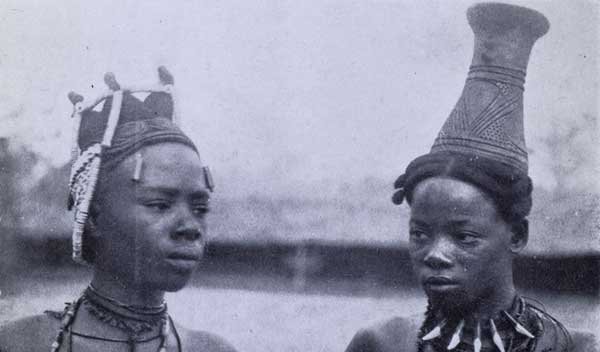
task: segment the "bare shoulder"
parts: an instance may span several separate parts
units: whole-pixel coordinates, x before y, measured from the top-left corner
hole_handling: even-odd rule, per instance
[[[419,316],[397,317],[381,322],[373,326],[372,328],[380,333],[385,335],[402,333],[407,335],[411,335],[417,336],[418,330],[422,322],[422,317],[420,314]]]
[[[416,345],[416,338],[422,318],[415,316],[409,317],[394,317],[358,331],[345,351],[350,352],[380,352],[413,351]]]
[[[48,351],[56,336],[60,325],[60,321],[45,314],[41,314],[20,319],[6,324],[0,327],[0,351],[5,352],[22,352]]]
[[[206,352],[237,352],[237,350],[227,341],[223,338],[215,334],[203,331],[192,330],[176,324],[177,331],[180,337],[184,351],[189,352],[201,351]]]

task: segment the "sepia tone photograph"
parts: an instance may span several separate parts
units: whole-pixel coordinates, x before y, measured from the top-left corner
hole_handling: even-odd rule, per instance
[[[62,351],[349,352],[518,352],[600,352],[600,58],[600,2],[593,0],[511,0],[495,2],[468,0],[352,0],[60,1],[1,1],[0,6],[0,253],[0,352]]]

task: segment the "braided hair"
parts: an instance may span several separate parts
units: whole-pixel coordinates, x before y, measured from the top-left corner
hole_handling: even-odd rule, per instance
[[[405,173],[398,177],[394,184],[395,192],[391,200],[396,204],[401,204],[405,198],[407,203],[411,204],[414,190],[417,184],[427,178],[438,176],[452,177],[474,185],[481,189],[486,193],[491,196],[500,214],[505,221],[513,226],[514,231],[526,231],[526,219],[532,208],[532,195],[533,186],[530,177],[525,173],[511,166],[498,161],[478,156],[453,152],[440,152],[427,154],[417,158],[410,163],[406,169]]]

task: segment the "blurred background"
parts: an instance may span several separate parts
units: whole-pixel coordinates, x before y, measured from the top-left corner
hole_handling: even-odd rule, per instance
[[[122,83],[156,82],[156,66],[166,65],[175,77],[181,106],[183,127],[197,144],[203,159],[212,169],[217,186],[210,218],[210,240],[205,259],[189,288],[167,297],[174,318],[187,326],[220,333],[244,351],[342,351],[357,329],[394,315],[421,314],[426,301],[413,279],[407,252],[407,207],[391,205],[392,183],[411,159],[426,153],[461,92],[471,59],[473,38],[464,14],[473,1],[416,1],[410,0],[316,1],[116,1],[82,2],[72,0],[59,3],[47,1],[3,1],[0,5],[0,76],[5,86],[0,93],[0,323],[57,308],[76,297],[89,281],[89,269],[70,263],[71,214],[66,211],[71,135],[69,90],[91,98],[104,91],[103,74],[111,70]],[[549,18],[552,30],[534,46],[528,71],[525,95],[525,130],[530,156],[530,174],[534,181],[534,207],[530,219],[530,244],[514,265],[517,283],[526,296],[541,300],[548,310],[571,327],[597,330],[600,283],[600,162],[598,117],[600,6],[598,1],[512,1],[539,10]]]

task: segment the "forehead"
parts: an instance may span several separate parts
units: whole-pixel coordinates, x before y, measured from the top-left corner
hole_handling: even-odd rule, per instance
[[[471,184],[457,179],[445,177],[433,177],[424,180],[417,185],[414,190],[411,205],[411,216],[445,218],[452,216],[470,219],[484,218],[497,219],[499,215],[494,201],[491,196],[475,186]]]
[[[178,170],[187,169],[201,168],[201,162],[199,156],[192,148],[182,144],[176,143],[163,143],[161,144],[151,145],[140,149],[139,153],[142,155],[145,168],[154,171],[158,171],[177,172]],[[135,154],[128,157],[130,163],[134,163],[135,159]]]
[[[121,189],[125,186],[134,184],[132,180],[136,167],[137,159],[136,155],[139,154],[142,156],[140,177],[139,184],[146,186],[181,188],[189,188],[196,190],[199,188],[205,189],[202,166],[199,156],[196,151],[185,145],[177,143],[163,143],[147,146],[142,148],[137,152],[129,156],[114,169],[103,181],[115,189]]]

